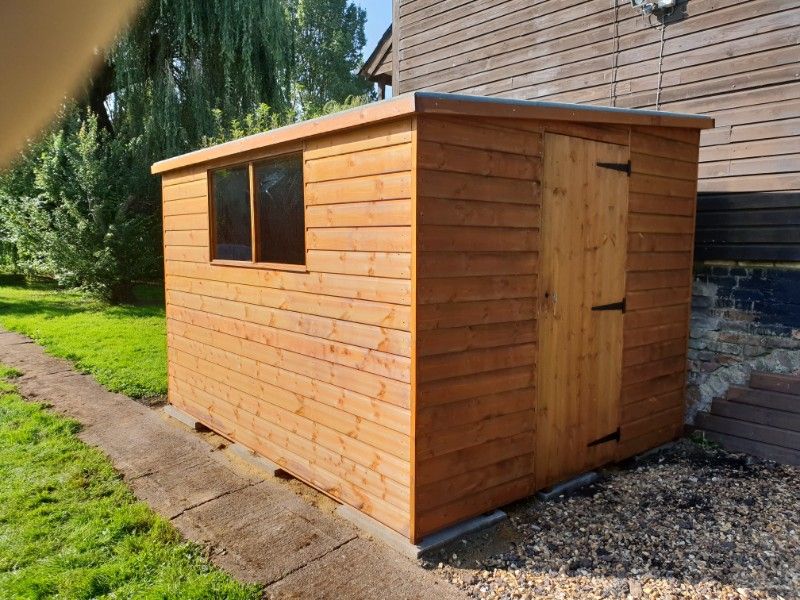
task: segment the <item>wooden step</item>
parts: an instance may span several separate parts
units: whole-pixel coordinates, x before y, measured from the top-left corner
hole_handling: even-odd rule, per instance
[[[696,423],[699,428],[707,432],[715,432],[795,450],[800,450],[800,433],[783,429],[706,413],[699,413]]]
[[[800,395],[800,376],[787,375],[759,372],[753,372],[750,377],[749,388],[757,389],[788,394]]]
[[[732,402],[760,406],[765,408],[787,412],[795,414],[800,414],[800,397],[789,394],[759,390],[753,390],[740,386],[731,386],[728,390],[725,400]]]
[[[800,432],[800,414],[773,409],[751,404],[715,399],[711,407],[711,414],[738,420],[750,422],[793,431]]]
[[[744,453],[785,464],[800,466],[800,451],[795,450],[729,435],[711,431],[704,431],[703,434],[706,438],[719,444],[728,451],[735,452]]]

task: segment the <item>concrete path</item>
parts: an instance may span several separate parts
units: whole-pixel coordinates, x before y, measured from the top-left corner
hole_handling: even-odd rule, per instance
[[[309,490],[299,494],[286,482],[257,473],[223,449],[216,436],[203,436],[123,395],[108,392],[89,376],[75,372],[69,362],[46,355],[41,348],[26,337],[0,329],[0,362],[24,372],[16,382],[24,397],[49,404],[56,411],[82,422],[81,440],[104,451],[138,497],[171,521],[189,539],[209,547],[213,561],[240,580],[264,584],[267,598],[321,598],[452,599],[464,597],[455,587],[378,542],[368,539],[349,523],[308,502]]]

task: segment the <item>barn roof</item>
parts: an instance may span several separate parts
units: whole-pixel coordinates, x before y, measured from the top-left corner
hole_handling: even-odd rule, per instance
[[[392,26],[390,25],[384,33],[358,73],[369,80],[380,83],[391,84],[392,80]]]

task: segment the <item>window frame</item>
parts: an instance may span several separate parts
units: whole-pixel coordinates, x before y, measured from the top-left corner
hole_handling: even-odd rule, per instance
[[[208,224],[209,230],[208,243],[210,264],[217,266],[251,268],[266,270],[278,270],[300,272],[308,272],[308,246],[307,242],[308,228],[306,223],[305,164],[303,146],[291,148],[285,148],[275,152],[259,154],[243,161],[210,166],[206,169],[208,190]],[[304,260],[303,264],[264,262],[257,261],[258,251],[260,239],[258,202],[256,196],[254,168],[255,164],[289,155],[300,155],[303,180],[302,191],[303,199],[303,234]],[[250,224],[251,256],[249,261],[243,260],[219,259],[215,257],[215,238],[214,183],[213,172],[225,169],[233,169],[247,166],[250,208]]]

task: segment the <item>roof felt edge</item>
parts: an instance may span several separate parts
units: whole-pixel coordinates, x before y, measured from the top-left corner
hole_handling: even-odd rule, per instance
[[[434,114],[481,117],[577,121],[586,123],[636,125],[704,129],[714,127],[714,120],[709,117],[688,114],[576,104],[519,100],[427,92],[413,92],[382,101],[260,133],[159,161],[152,165],[151,172],[157,174],[234,156],[268,147],[398,118],[413,114]]]

